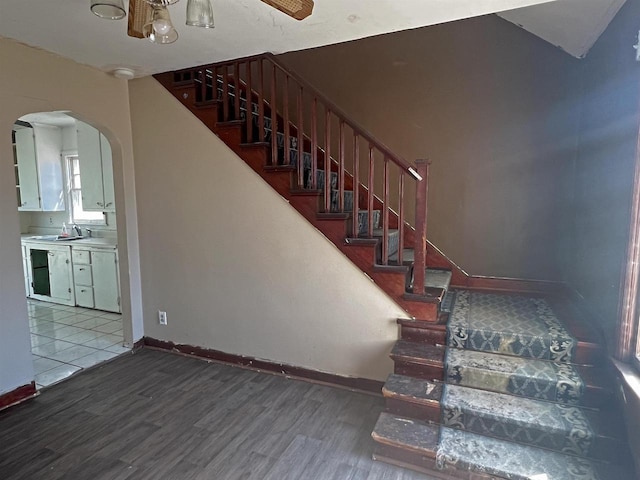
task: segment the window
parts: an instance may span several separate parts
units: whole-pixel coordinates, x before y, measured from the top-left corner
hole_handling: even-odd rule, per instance
[[[80,161],[78,155],[70,155],[65,157],[68,176],[68,191],[70,223],[93,224],[105,224],[104,212],[84,211],[82,204],[81,182],[80,167]]]

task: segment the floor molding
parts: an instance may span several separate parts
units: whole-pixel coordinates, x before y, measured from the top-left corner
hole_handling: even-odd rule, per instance
[[[26,400],[34,397],[38,395],[36,388],[35,382],[33,380],[30,384],[24,385],[13,390],[7,393],[0,395],[0,410],[2,410],[22,402]]]
[[[354,377],[349,377],[270,361],[258,359],[253,357],[228,353],[216,350],[170,342],[149,337],[144,337],[144,345],[151,348],[170,351],[220,362],[258,371],[263,371],[289,377],[293,377],[315,383],[341,387],[356,391],[379,395],[382,395],[382,389],[384,382],[376,380]]]

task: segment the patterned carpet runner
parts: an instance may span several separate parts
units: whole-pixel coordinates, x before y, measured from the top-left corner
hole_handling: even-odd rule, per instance
[[[591,462],[582,458],[569,456],[558,453],[494,439],[468,432],[441,426],[439,444],[436,460],[439,469],[453,467],[459,470],[469,470],[486,473],[514,480],[607,480],[598,476]]]
[[[585,413],[580,408],[490,392],[481,390],[453,385],[445,385],[441,401],[442,424],[450,427],[504,439],[516,442],[550,449],[569,454],[588,457],[594,442],[594,431]]]
[[[449,348],[445,360],[445,379],[448,383],[497,392],[505,393],[571,405],[579,405],[585,388],[584,382],[577,371],[572,365],[531,359]]]
[[[448,345],[453,347],[533,358],[550,360],[562,363],[571,363],[576,341],[560,323],[547,302],[543,299],[524,296],[491,294],[461,290],[457,294],[455,306],[448,324]]]

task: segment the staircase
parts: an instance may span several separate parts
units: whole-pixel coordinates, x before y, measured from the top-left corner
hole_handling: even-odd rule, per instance
[[[156,79],[408,313],[412,319],[398,319],[402,335],[390,354],[396,367],[383,388],[386,406],[372,433],[376,446],[375,458],[443,478],[483,479],[584,480],[631,479],[626,442],[605,372],[600,367],[605,356],[595,337],[574,320],[581,317],[560,297],[513,295],[461,289],[472,286],[471,278],[426,240],[428,161],[417,161],[414,166],[397,156],[309,84],[269,54],[156,75]]]
[[[606,370],[602,368],[604,352],[588,331],[575,322],[577,314],[562,298],[501,294],[469,290],[452,290],[453,305],[446,325],[434,325],[412,320],[399,320],[403,334],[390,353],[396,367],[383,388],[387,410],[381,414],[372,434],[376,444],[376,459],[426,472],[441,478],[486,479],[582,480],[634,479],[622,420],[617,412]]]

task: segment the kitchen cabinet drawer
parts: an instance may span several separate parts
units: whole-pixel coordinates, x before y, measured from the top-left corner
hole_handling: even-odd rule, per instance
[[[86,286],[76,285],[75,290],[76,304],[81,307],[90,308],[94,308],[94,303],[93,288],[90,286]]]
[[[90,264],[90,252],[87,250],[77,250],[76,248],[72,248],[72,260],[74,264]]]
[[[85,285],[90,286],[93,284],[92,273],[92,268],[90,265],[78,264],[73,264],[74,274],[74,281],[75,285]]]

